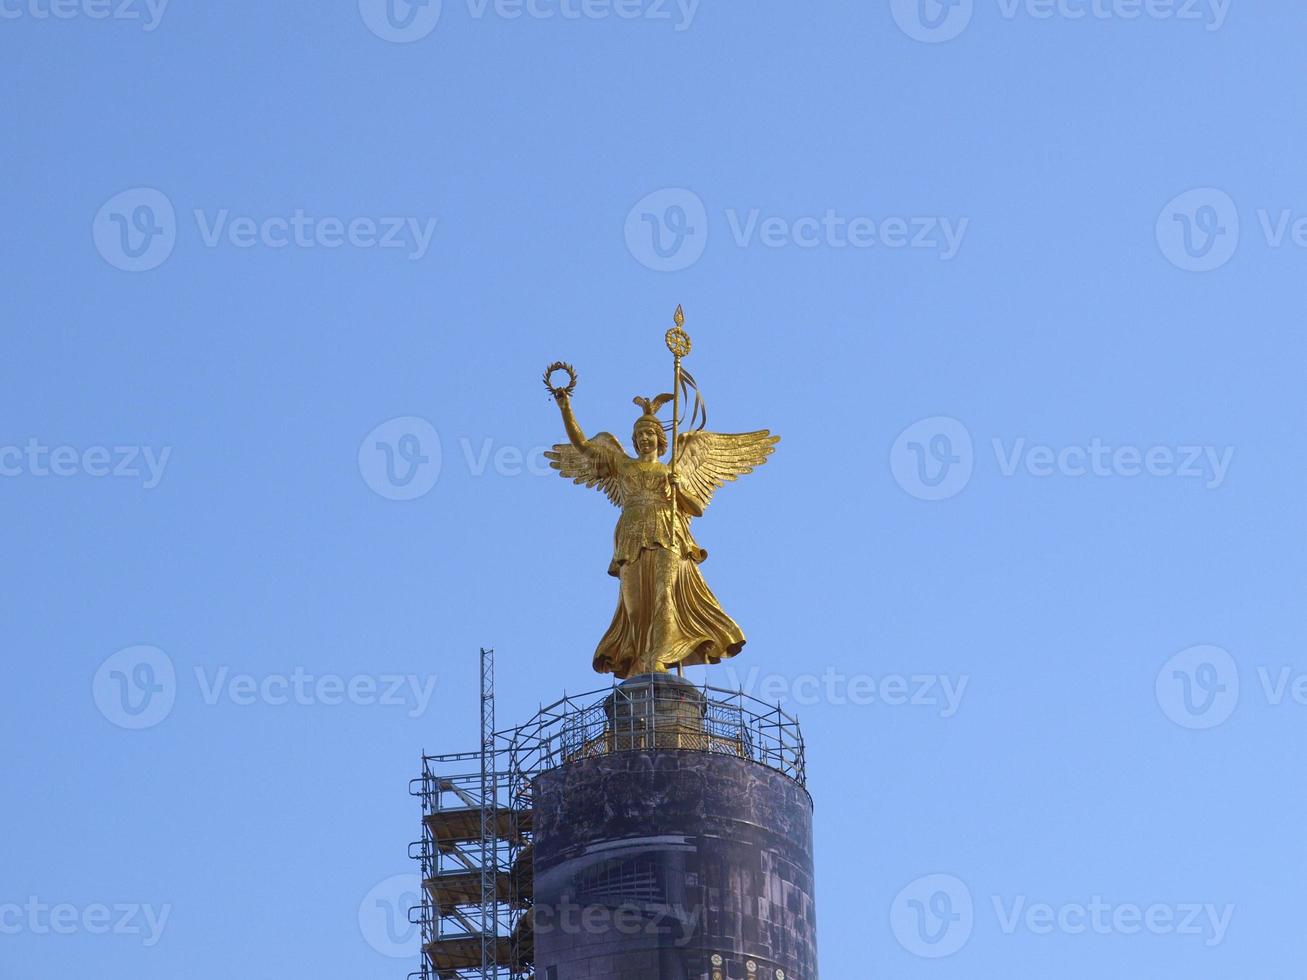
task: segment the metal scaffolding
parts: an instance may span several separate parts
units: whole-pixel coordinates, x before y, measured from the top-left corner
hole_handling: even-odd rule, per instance
[[[495,731],[495,652],[481,650],[480,746],[477,752],[422,756],[422,774],[410,782],[410,794],[422,800],[423,837],[410,845],[410,857],[420,862],[423,886],[420,905],[410,910],[410,921],[421,926],[421,968],[409,976],[415,980],[495,980],[533,977],[533,779],[540,773],[587,758],[621,752],[671,749],[732,755],[773,769],[805,785],[805,746],[797,721],[777,706],[768,705],[741,692],[689,685],[616,685],[586,694],[566,697],[542,709],[524,725]]]
[[[515,801],[509,750],[495,735],[494,651],[481,650],[481,745],[477,752],[423,756],[422,776],[410,782],[410,793],[422,799],[423,837],[410,845],[410,857],[420,862],[423,885],[421,904],[410,911],[410,920],[421,927],[422,967],[410,976],[424,980],[491,980],[532,976],[529,937],[531,811]]]

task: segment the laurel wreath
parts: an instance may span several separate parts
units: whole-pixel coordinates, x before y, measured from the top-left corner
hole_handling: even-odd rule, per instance
[[[543,380],[545,387],[556,397],[563,395],[570,396],[577,386],[577,375],[575,370],[570,364],[560,361],[552,364],[545,370]],[[565,387],[555,387],[551,381],[552,375],[558,371],[565,371],[569,378],[569,384]]]

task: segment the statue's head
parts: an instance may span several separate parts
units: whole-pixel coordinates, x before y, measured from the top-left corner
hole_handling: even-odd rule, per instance
[[[673,397],[669,394],[661,394],[652,399],[637,397],[633,399],[634,403],[642,408],[643,412],[636,422],[633,431],[633,444],[640,455],[653,455],[660,457],[665,454],[668,448],[668,439],[662,424],[656,414],[659,408]]]
[[[633,442],[637,452],[644,456],[652,454],[660,457],[665,454],[668,448],[668,440],[660,422],[656,420],[643,417],[636,422],[633,433]]]

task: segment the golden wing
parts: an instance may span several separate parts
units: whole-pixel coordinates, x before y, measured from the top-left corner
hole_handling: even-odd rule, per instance
[[[620,483],[615,463],[617,457],[628,458],[619,441],[611,433],[600,432],[587,442],[588,451],[582,451],[570,443],[555,445],[552,451],[545,451],[544,456],[550,460],[550,466],[559,471],[562,477],[572,479],[574,483],[598,488],[605,493],[613,504],[620,507],[622,503]]]
[[[687,510],[696,516],[702,514],[716,490],[766,462],[780,438],[765,429],[750,433],[724,434],[702,431],[693,431],[679,435],[677,442],[677,473],[680,489],[679,497],[687,506]]]

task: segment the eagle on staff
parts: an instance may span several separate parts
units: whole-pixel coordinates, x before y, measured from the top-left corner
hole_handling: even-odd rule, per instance
[[[633,427],[633,458],[613,435],[604,431],[588,439],[575,418],[571,402],[577,376],[572,366],[559,362],[546,369],[544,381],[559,407],[569,441],[544,454],[561,476],[602,491],[620,510],[609,573],[620,582],[616,612],[594,655],[594,670],[621,678],[667,672],[669,668],[718,663],[737,654],[746,643],[742,630],[720,605],[698,569],[709,554],[692,537],[690,521],[702,515],[718,489],[766,462],[780,438],[765,430],[734,434],[705,431],[707,416],[697,385],[680,364],[692,346],[678,305],[674,327],[667,332],[667,344],[674,357],[674,391],[633,401],[642,410]],[[681,398],[695,395],[689,431],[679,432]],[[673,406],[671,441],[657,412],[670,401]],[[561,370],[570,377],[567,386],[555,386],[550,379]],[[661,461],[671,447],[670,465]]]

